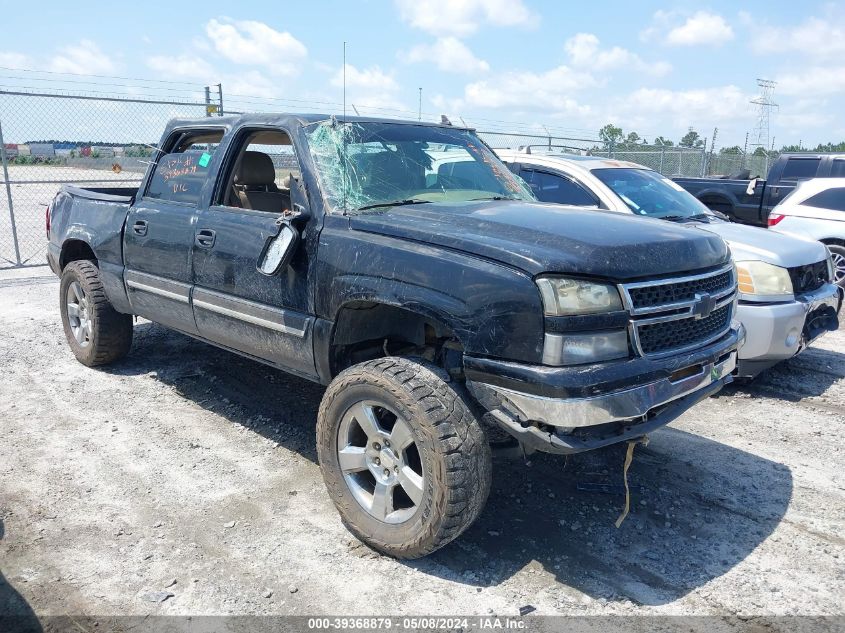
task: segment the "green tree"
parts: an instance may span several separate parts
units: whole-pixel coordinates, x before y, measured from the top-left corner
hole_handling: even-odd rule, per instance
[[[641,141],[641,137],[635,132],[629,132],[625,139],[625,144],[631,146],[635,146]]]
[[[696,148],[704,146],[704,141],[700,137],[699,133],[693,129],[691,127],[688,132],[683,136],[679,142],[679,146],[683,147]]]
[[[753,153],[754,156],[766,156],[767,152],[765,148],[761,146],[758,146]]]
[[[624,138],[622,128],[609,123],[600,129],[599,134],[599,138],[606,144],[612,144],[617,145],[621,143]]]
[[[666,139],[662,136],[659,136],[654,139],[654,146],[672,147],[674,145],[673,141]]]
[[[742,149],[737,145],[721,148],[719,151],[720,154],[731,155],[738,155],[742,154]]]

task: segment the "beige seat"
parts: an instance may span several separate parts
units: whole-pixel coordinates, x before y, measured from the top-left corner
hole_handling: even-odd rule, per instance
[[[233,185],[236,198],[242,208],[280,213],[285,209],[289,209],[291,204],[289,192],[282,191],[275,185],[275,170],[271,157],[261,152],[247,151],[242,156],[236,172]]]

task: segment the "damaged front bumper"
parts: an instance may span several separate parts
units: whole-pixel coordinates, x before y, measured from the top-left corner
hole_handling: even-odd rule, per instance
[[[748,332],[746,341],[740,350],[737,372],[737,376],[750,378],[776,363],[795,356],[824,333],[838,329],[839,325],[838,315],[843,301],[843,289],[828,282],[817,290],[796,297],[794,301],[767,304],[763,303],[740,302],[736,315]]]
[[[481,405],[486,408],[501,427],[520,442],[524,449],[564,454],[582,452],[640,437],[671,422],[701,400],[714,394],[731,381],[737,358],[737,349],[745,335],[742,325],[736,324],[724,338],[694,352],[658,360],[643,358],[583,367],[556,368],[527,366],[486,359],[464,359],[468,388]],[[497,364],[500,372],[490,374]]]

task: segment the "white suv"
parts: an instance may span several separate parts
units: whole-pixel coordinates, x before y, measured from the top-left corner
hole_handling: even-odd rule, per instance
[[[805,181],[770,212],[768,223],[772,230],[796,236],[815,239],[824,242],[830,250],[834,266],[834,279],[838,285],[845,287],[845,178],[826,178]]]

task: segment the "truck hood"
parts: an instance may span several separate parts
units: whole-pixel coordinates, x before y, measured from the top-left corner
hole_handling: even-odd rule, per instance
[[[767,229],[726,222],[717,222],[710,224],[695,224],[699,229],[718,235],[729,244],[733,258],[737,261],[750,260],[759,260],[782,267],[794,267],[818,262],[826,259],[826,250],[823,244],[817,241],[779,233]]]
[[[591,276],[618,281],[688,272],[723,264],[729,257],[727,246],[719,237],[696,228],[647,218],[625,216],[617,213],[550,204],[519,201],[481,201],[457,203],[435,203],[397,207],[350,216],[351,229],[437,245],[497,261],[520,269],[532,275],[548,272]]]

